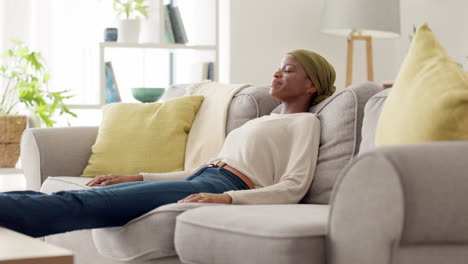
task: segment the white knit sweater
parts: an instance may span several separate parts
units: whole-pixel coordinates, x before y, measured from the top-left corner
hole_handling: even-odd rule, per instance
[[[308,190],[314,175],[317,161],[320,133],[320,123],[317,117],[311,113],[296,113],[294,114],[272,114],[249,121],[239,128],[232,131],[228,136],[219,154],[207,163],[222,161],[235,168],[251,179],[256,186],[256,189],[224,192],[232,197],[233,204],[282,204],[299,202]],[[170,180],[189,176],[193,171],[185,173],[158,174],[143,174],[145,180]]]

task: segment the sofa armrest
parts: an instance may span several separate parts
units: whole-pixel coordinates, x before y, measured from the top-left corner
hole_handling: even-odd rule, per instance
[[[378,148],[361,156],[345,169],[336,184],[332,200],[329,228],[329,255],[330,263],[348,263],[351,258],[356,263],[388,263],[395,255],[395,250],[408,245],[437,244],[441,245],[456,244],[466,244],[468,240],[468,208],[465,203],[468,189],[468,181],[466,171],[466,160],[468,156],[468,141],[454,141],[450,142],[438,142]]]
[[[26,181],[27,189],[32,190],[39,190],[43,181],[49,176],[79,176],[82,172],[87,164],[91,153],[91,147],[95,142],[97,135],[98,127],[66,127],[62,128],[35,128],[27,129],[23,134],[21,141],[21,161]]]

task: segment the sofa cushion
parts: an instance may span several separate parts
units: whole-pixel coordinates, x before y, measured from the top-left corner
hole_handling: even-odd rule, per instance
[[[167,172],[184,170],[185,153],[188,135],[196,115],[204,98],[203,96],[186,96],[159,103],[121,103],[109,104],[103,107],[103,120],[99,129],[96,142],[92,147],[92,154],[82,176],[93,177],[98,175],[115,174],[131,175],[143,172]]]
[[[329,210],[329,205],[315,205],[295,204],[293,205],[230,205],[198,208],[185,212],[177,217],[175,237],[175,246],[180,259],[185,263],[222,264],[255,263],[279,263],[325,263],[325,237],[327,233],[327,225]]]
[[[376,146],[451,140],[468,140],[468,74],[453,61],[438,41],[433,33],[427,25],[423,25],[417,30],[409,51],[403,63],[390,93],[383,108],[377,125]]]
[[[311,112],[315,113],[320,120],[321,126],[321,134],[318,160],[315,175],[313,181],[309,190],[301,202],[305,203],[310,203],[327,204],[329,200],[336,179],[342,170],[359,151],[361,136],[361,129],[365,104],[370,97],[382,90],[381,86],[376,83],[370,82],[363,82],[354,84],[338,92],[310,109]],[[280,106],[273,112],[281,112],[281,106]]]
[[[252,119],[268,114],[280,104],[280,101],[270,96],[269,92],[270,88],[269,86],[250,86],[239,91],[233,98],[228,111],[226,130],[226,136],[232,130],[241,126],[246,122]],[[168,88],[162,97],[163,101],[182,96],[184,95],[189,84],[177,84],[179,85],[174,85]]]
[[[43,239],[46,243],[58,246],[62,248],[72,250],[74,257],[74,264],[116,264],[115,260],[103,256],[97,252],[96,248],[93,242],[92,233],[92,229],[82,230],[74,231],[52,235],[47,236]],[[38,264],[38,262],[34,262],[34,264]],[[52,264],[52,262],[48,262],[48,264]]]
[[[59,176],[55,177],[48,177],[44,182],[41,187],[40,191],[49,194],[54,192],[70,190],[75,190],[87,189],[91,188],[87,186],[84,184],[88,182],[92,179],[81,177]]]
[[[130,221],[123,226],[109,228],[93,229],[93,240],[98,252],[102,255],[106,257],[121,261],[142,261],[175,256],[176,252],[174,246],[174,233],[176,222],[176,217],[180,214],[191,209],[204,206],[220,206],[216,204],[200,203],[185,203],[181,204],[175,203],[159,207],[141,216]]]
[[[281,102],[270,95],[270,86],[250,86],[238,92],[234,97],[228,111],[228,120],[226,126],[227,133],[241,126],[248,121],[255,118],[270,114]]]
[[[387,97],[391,90],[390,88],[378,93],[370,98],[367,102],[365,106],[364,113],[364,117],[362,125],[361,134],[361,142],[359,150],[359,154],[361,154],[371,150],[375,148],[375,138],[377,123],[379,119],[381,111]]]

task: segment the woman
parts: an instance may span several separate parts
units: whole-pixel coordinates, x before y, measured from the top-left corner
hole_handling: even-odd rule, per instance
[[[320,129],[318,118],[309,112],[310,106],[316,104],[331,95],[334,91],[335,70],[321,55],[305,50],[296,50],[287,54],[273,77],[270,94],[283,102],[282,114],[274,114],[251,120],[238,129],[231,131],[218,155],[195,173],[190,172],[166,174],[113,175],[99,176],[86,184],[91,187],[98,185],[106,187],[83,190],[57,192],[50,195],[31,191],[8,192],[0,194],[0,225],[35,237],[81,229],[120,226],[145,213],[162,205],[177,202],[186,202],[254,204],[298,203],[308,190],[314,174],[318,149]]]

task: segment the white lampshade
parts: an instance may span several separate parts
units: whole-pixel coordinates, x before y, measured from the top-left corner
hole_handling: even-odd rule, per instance
[[[400,8],[399,4],[400,0],[325,0],[321,26],[321,32],[335,35],[348,36],[354,31],[360,32],[363,35],[368,35],[374,38],[397,38],[400,34]]]

